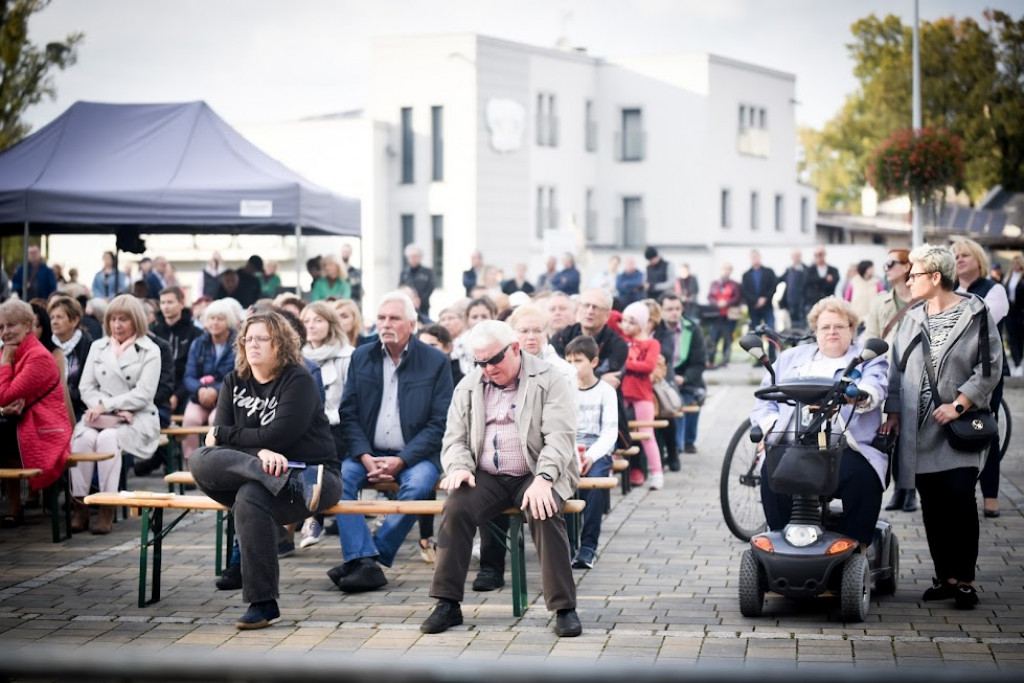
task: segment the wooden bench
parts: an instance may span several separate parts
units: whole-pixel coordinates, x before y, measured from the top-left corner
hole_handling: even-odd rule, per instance
[[[160,601],[160,577],[162,565],[162,541],[191,510],[210,510],[223,513],[228,509],[207,496],[197,495],[159,494],[155,497],[126,493],[98,493],[86,497],[85,503],[89,505],[125,506],[141,511],[140,563],[138,605],[142,608]],[[524,549],[523,519],[519,508],[509,508],[503,512],[510,517],[508,544],[511,555],[513,600],[513,614],[520,617],[527,607],[525,554]],[[323,510],[321,514],[441,514],[444,500],[422,501],[375,501],[340,501],[332,507]],[[579,514],[585,507],[584,501],[575,499],[564,502],[562,514]],[[150,547],[153,547],[151,598],[146,597],[146,578]],[[164,509],[181,510],[181,514],[165,526],[163,516]],[[223,534],[217,534],[219,544]]]
[[[646,421],[632,420],[627,423],[630,430],[635,430],[643,428],[653,428],[655,429],[668,427],[670,423],[668,419],[657,419]]]
[[[197,425],[187,426],[174,425],[160,429],[160,435],[168,439],[165,461],[167,473],[185,470],[182,442],[186,437],[194,435],[204,437],[213,427],[209,425]],[[169,491],[173,493],[173,487],[169,487]],[[202,446],[202,437],[200,441]]]

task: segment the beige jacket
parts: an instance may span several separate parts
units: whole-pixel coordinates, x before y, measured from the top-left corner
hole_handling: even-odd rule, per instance
[[[535,476],[545,472],[553,479],[553,491],[564,501],[572,497],[579,480],[579,464],[575,452],[576,411],[572,389],[564,377],[545,362],[528,354],[521,354],[523,364],[516,401],[515,419],[528,464]],[[479,456],[483,449],[485,425],[484,404],[484,387],[481,370],[476,368],[461,380],[455,389],[447,418],[447,425],[442,444],[441,461],[444,474],[448,475],[457,470],[476,471]]]

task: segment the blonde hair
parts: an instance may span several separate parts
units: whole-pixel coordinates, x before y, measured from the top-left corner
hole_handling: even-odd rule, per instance
[[[83,316],[83,311],[79,302],[75,299],[69,296],[61,295],[55,295],[49,301],[47,308],[47,312],[52,314],[53,310],[59,308],[64,310],[69,320],[70,321],[81,320]]]
[[[126,315],[133,322],[135,336],[140,337],[146,335],[148,329],[147,316],[144,306],[136,296],[128,294],[121,294],[112,299],[106,309],[103,322],[103,328],[106,335],[111,337],[110,320],[113,315],[118,314]]]
[[[652,330],[658,326],[662,319],[662,312],[661,305],[654,299],[648,298],[643,300],[649,310],[648,331]]]
[[[16,299],[10,299],[0,304],[0,319],[4,319],[12,324],[23,323],[27,324],[31,330],[35,320],[35,314],[30,304],[22,300]]]
[[[537,317],[541,322],[542,327],[546,328],[548,321],[548,317],[547,312],[537,305],[532,304],[524,304],[515,308],[507,320],[508,324],[514,328],[523,318],[530,316]]]
[[[953,242],[951,248],[953,252],[954,256],[967,255],[974,256],[979,265],[979,278],[983,279],[988,277],[990,268],[990,261],[988,256],[980,244],[973,240],[968,238],[959,238]]]
[[[329,303],[325,301],[317,301],[309,304],[303,309],[299,319],[305,324],[306,318],[310,316],[318,316],[328,323],[328,328],[327,334],[323,342],[325,345],[338,343],[343,347],[351,345],[349,339],[345,334],[341,327],[340,318],[335,308]]]
[[[357,346],[359,337],[363,329],[363,318],[360,310],[353,300],[349,299],[341,299],[333,302],[334,307],[336,312],[340,312],[341,309],[347,309],[353,317],[353,326],[351,332],[346,333],[342,328],[342,334],[347,337],[351,346]],[[340,317],[339,319],[339,329],[340,327]]]
[[[848,320],[851,330],[855,332],[859,322],[859,318],[850,303],[836,296],[829,296],[818,301],[810,310],[807,317],[808,324],[811,329],[816,329],[818,320],[821,314],[828,312],[834,313],[845,316]]]
[[[235,361],[235,370],[240,379],[248,379],[252,373],[247,358],[244,340],[250,327],[258,322],[265,325],[271,338],[270,345],[276,352],[276,361],[272,373],[273,378],[279,376],[286,367],[302,363],[300,337],[283,315],[271,310],[262,310],[251,313],[242,324],[240,331],[236,339],[237,349]]]
[[[952,291],[955,287],[958,279],[956,275],[955,256],[951,248],[943,246],[930,245],[926,243],[912,250],[909,256],[910,263],[919,263],[929,272],[938,272],[941,276],[940,286],[947,291]],[[988,274],[985,270],[983,274]]]

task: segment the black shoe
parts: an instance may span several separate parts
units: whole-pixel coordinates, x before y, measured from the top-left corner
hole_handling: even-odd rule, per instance
[[[885,507],[885,510],[892,511],[902,509],[905,499],[906,499],[907,489],[896,488],[891,498]]]
[[[575,637],[581,635],[582,631],[582,626],[579,617],[574,609],[568,609],[566,610],[559,610],[556,616],[554,631],[559,637]]]
[[[427,634],[434,634],[443,632],[454,626],[463,625],[463,617],[459,603],[444,600],[440,600],[436,605],[433,612],[420,626],[420,632]]]
[[[503,576],[503,572],[499,573],[489,568],[483,568],[478,573],[472,584],[472,590],[480,592],[487,592],[495,590],[504,586],[505,582]]]
[[[139,477],[147,477],[162,466],[163,462],[162,458],[157,457],[153,457],[146,459],[136,456],[134,459],[133,470],[135,475]]]
[[[667,464],[670,471],[675,472],[679,472],[681,469],[681,463],[678,456],[674,459],[669,460]]]
[[[975,606],[979,604],[979,599],[976,591],[973,586],[962,584],[957,584],[955,591],[955,607],[959,610],[972,610]]]
[[[916,489],[907,489],[906,496],[902,508],[904,512],[912,512],[918,509]]]
[[[279,542],[277,546],[277,555],[279,559],[288,557],[294,554],[295,550],[295,545],[293,539],[287,538]]]
[[[684,448],[684,452],[687,454],[696,454],[697,450],[694,444],[687,444]]]
[[[247,611],[236,623],[236,627],[241,630],[251,630],[264,628],[274,623],[280,619],[280,612],[276,600],[264,601],[266,602],[251,603]]]
[[[351,562],[355,565],[335,581],[335,585],[343,592],[350,593],[366,592],[378,589],[388,583],[386,577],[377,562],[374,558],[360,558]]]
[[[996,518],[1000,517],[1000,510],[997,509],[993,510],[988,509],[984,509],[983,514],[985,518]]]
[[[242,588],[242,578],[240,565],[229,565],[215,582],[215,585],[218,590],[237,590]]]
[[[954,597],[957,586],[954,584],[934,578],[932,580],[932,587],[926,590],[922,596],[922,601],[934,601],[950,599]]]

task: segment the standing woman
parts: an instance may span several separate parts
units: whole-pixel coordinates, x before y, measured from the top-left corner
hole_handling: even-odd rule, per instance
[[[76,421],[80,418],[87,408],[81,399],[80,380],[93,339],[88,332],[78,328],[83,315],[81,306],[78,301],[70,297],[60,295],[51,298],[48,304],[53,343],[61,349],[64,355],[66,372],[65,379],[73,413]]]
[[[0,468],[39,468],[43,474],[28,481],[32,491],[40,491],[55,482],[64,470],[69,452],[71,429],[61,387],[61,377],[55,359],[31,333],[34,322],[34,314],[29,304],[19,300],[10,300],[0,304],[0,338],[4,342],[0,356]],[[8,508],[0,517],[0,525],[5,528],[19,526],[23,523],[20,479],[3,481]]]
[[[129,285],[128,275],[115,269],[115,257],[113,252],[107,251],[103,253],[103,268],[95,274],[92,284],[92,295],[109,301],[120,293],[126,291]]]
[[[203,314],[205,332],[191,344],[183,380],[189,399],[184,409],[182,426],[194,426],[209,424],[217,404],[224,377],[235,368],[236,330],[239,320],[235,307],[225,299],[212,301]],[[199,445],[198,435],[190,435],[184,439],[182,452],[187,465],[191,454]]]
[[[74,512],[72,522],[72,531],[83,531],[89,524],[89,511],[82,500],[89,492],[94,471],[98,472],[99,492],[116,492],[122,467],[122,450],[143,458],[151,458],[156,450],[160,426],[154,399],[158,386],[161,367],[161,350],[147,335],[146,315],[142,303],[132,295],[124,294],[114,298],[106,310],[103,326],[107,336],[94,342],[90,348],[79,385],[82,400],[87,408],[74,431],[72,450],[76,452],[113,452],[115,457],[98,463],[84,462],[71,469],[71,478]],[[105,534],[111,531],[115,508],[101,505],[91,531],[95,534]]]
[[[310,301],[318,301],[330,297],[345,299],[351,298],[351,286],[348,281],[347,271],[338,258],[332,255],[328,255],[322,258],[323,276],[316,279],[313,283],[310,295]]]
[[[1014,364],[1011,375],[1017,377],[1024,376],[1024,330],[1024,256],[1018,254],[1012,258],[1011,272],[1005,284],[1009,307],[1006,324],[1008,336],[1008,344]]]
[[[999,380],[1002,364],[1001,339],[983,301],[975,296],[956,294],[956,260],[950,248],[925,245],[910,253],[911,268],[908,277],[912,297],[925,300],[911,307],[897,333],[893,347],[893,362],[889,371],[889,395],[884,407],[888,418],[879,431],[884,434],[894,430],[899,436],[898,488],[918,488],[927,539],[936,574],[932,586],[922,595],[924,601],[954,599],[958,609],[972,609],[978,602],[974,582],[979,542],[979,526],[975,487],[985,453],[967,453],[950,447],[942,427],[970,408],[989,409],[991,394]],[[925,363],[932,365],[939,393],[946,403],[933,396]],[[988,338],[982,338],[982,316],[987,316]],[[986,351],[991,365],[987,374],[984,359]]]
[[[654,421],[654,398],[651,373],[655,370],[661,349],[659,341],[649,338],[646,330],[649,319],[649,308],[642,300],[625,307],[620,326],[629,346],[629,350],[622,377],[621,388],[623,398],[627,408],[633,406],[636,421]],[[650,489],[662,489],[664,482],[661,455],[651,428],[643,428],[638,431],[649,433],[649,438],[643,440],[640,445],[646,456]],[[634,468],[631,472],[631,483],[643,485],[643,473]]]
[[[282,315],[273,311],[259,311],[248,316],[237,339],[236,368],[225,379],[217,404],[215,427],[206,435],[206,446],[192,453],[191,471],[201,491],[232,510],[240,547],[243,597],[251,605],[235,626],[240,629],[262,629],[281,618],[277,602],[279,596],[278,531],[281,525],[299,522],[340,500],[341,492],[339,459],[314,379],[303,365],[299,337]]]

